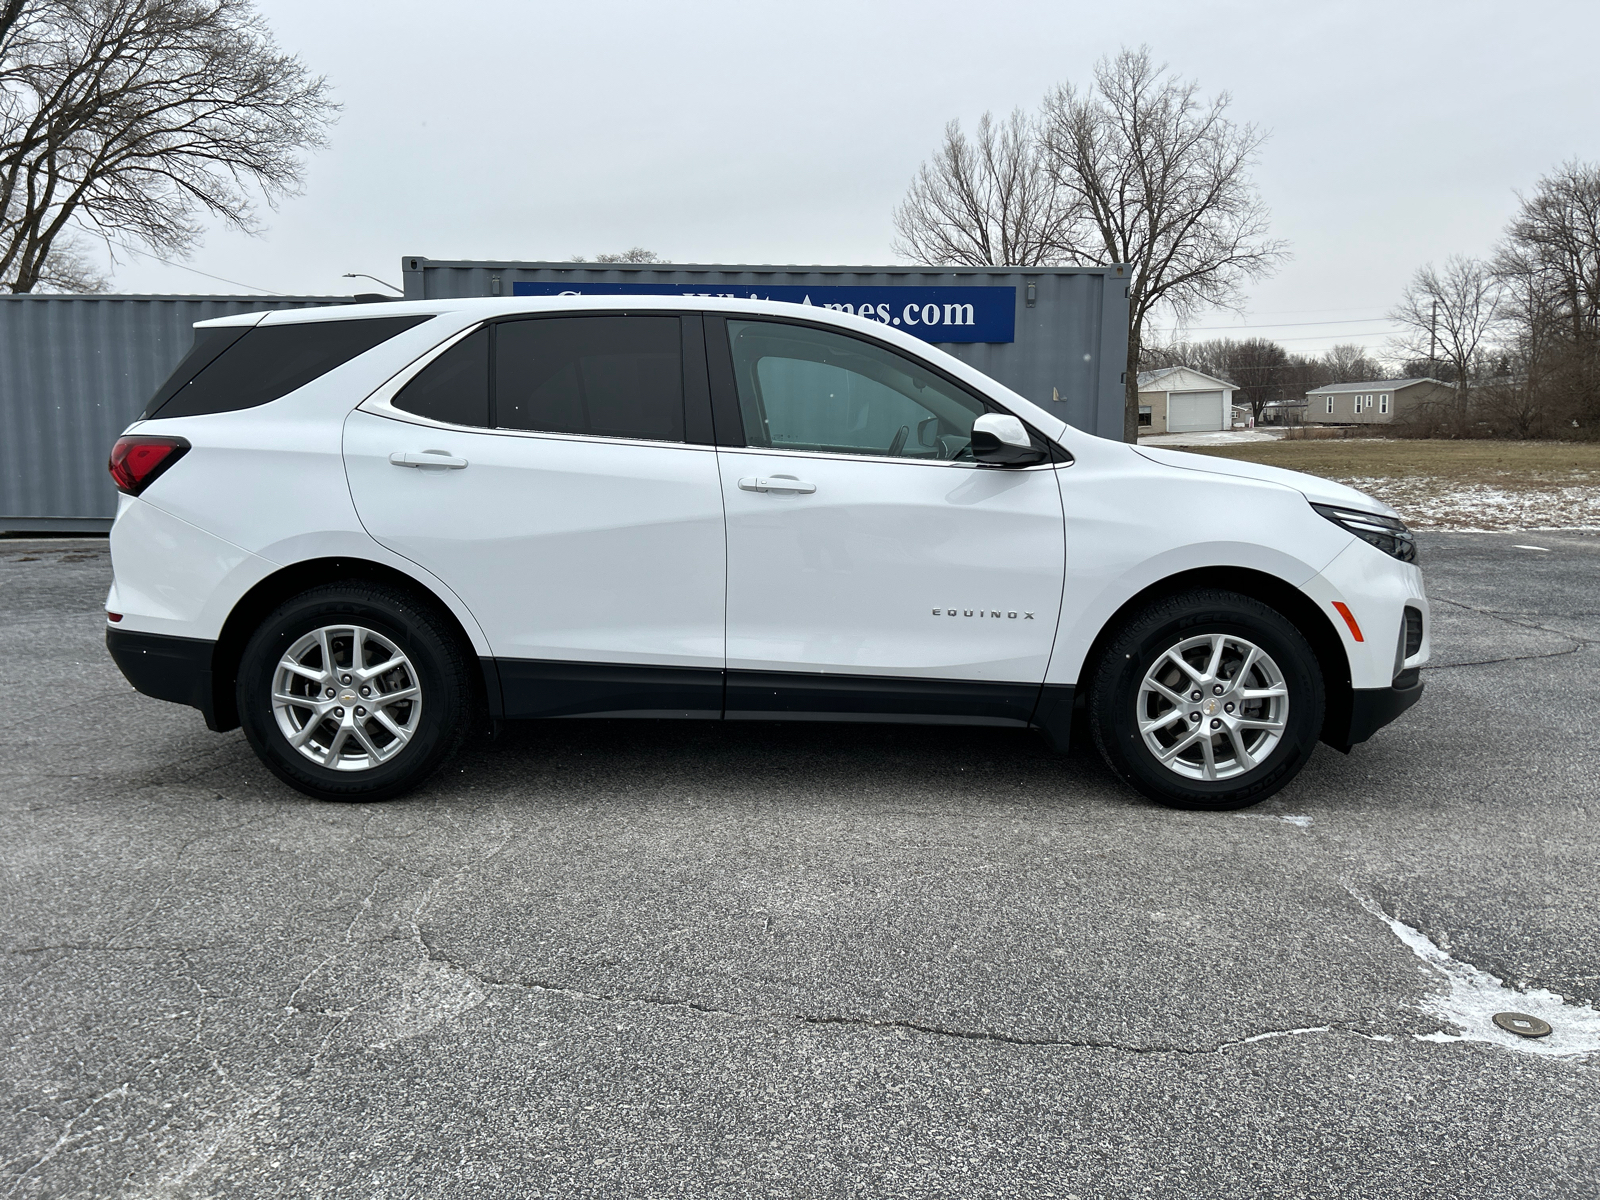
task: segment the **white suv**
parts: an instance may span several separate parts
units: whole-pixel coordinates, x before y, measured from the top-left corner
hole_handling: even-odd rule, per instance
[[[199,708],[213,731],[241,726],[264,763],[285,782],[321,799],[381,799],[415,787],[458,747],[474,722],[567,717],[878,721],[1036,728],[1063,749],[1077,708],[1110,765],[1132,786],[1161,803],[1214,810],[1258,802],[1290,781],[1320,740],[1347,751],[1418,699],[1429,611],[1411,537],[1392,510],[1354,490],[1293,472],[1106,441],[1077,431],[953,357],[893,329],[842,313],[777,303],[666,297],[421,301],[248,315],[201,323],[193,350],[115,447],[110,470],[123,494],[113,532],[107,647],[139,691]]]

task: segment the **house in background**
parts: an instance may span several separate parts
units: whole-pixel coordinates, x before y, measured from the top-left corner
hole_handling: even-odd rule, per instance
[[[1421,409],[1452,403],[1455,395],[1455,388],[1430,378],[1412,378],[1331,384],[1307,392],[1303,419],[1306,424],[1329,425],[1389,424],[1413,419]]]
[[[1139,373],[1138,377],[1139,399],[1139,434],[1150,434],[1229,430],[1233,427],[1233,384],[1186,367],[1180,366]]]
[[[1266,426],[1296,426],[1304,423],[1308,403],[1304,396],[1298,398],[1269,401],[1263,407],[1260,424]]]

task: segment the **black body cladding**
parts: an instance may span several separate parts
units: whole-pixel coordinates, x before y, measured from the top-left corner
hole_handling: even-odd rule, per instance
[[[152,697],[197,708],[206,717],[208,727],[214,728],[212,676],[211,671],[215,643],[211,641],[145,633],[108,628],[106,634],[107,649],[123,674],[136,690]]]
[[[1346,749],[1369,739],[1380,729],[1392,722],[1421,698],[1425,686],[1420,679],[1420,672],[1414,668],[1397,677],[1390,688],[1353,689],[1350,722],[1342,737],[1330,736],[1323,739],[1339,748]]]

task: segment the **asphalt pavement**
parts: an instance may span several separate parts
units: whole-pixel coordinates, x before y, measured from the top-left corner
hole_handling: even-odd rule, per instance
[[[1026,733],[942,728],[610,722],[533,725],[469,751],[416,796],[368,807],[320,804],[287,790],[259,766],[239,733],[208,734],[197,713],[133,694],[104,652],[101,604],[110,575],[104,540],[0,541],[0,1193],[17,1197],[1080,1197],[1587,1197],[1600,1193],[1600,1052],[1569,1051],[1600,1002],[1600,848],[1600,534],[1421,534],[1436,623],[1427,695],[1412,711],[1347,757],[1322,747],[1290,789],[1252,811],[1209,815],[1162,810],[1120,787],[1087,748],[1061,758]],[[1503,986],[1554,1013],[1549,1041],[1484,1037],[1440,1014],[1455,990]]]

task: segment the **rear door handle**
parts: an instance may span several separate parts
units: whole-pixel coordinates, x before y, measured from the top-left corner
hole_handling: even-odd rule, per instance
[[[469,464],[465,458],[454,457],[441,450],[428,450],[420,452],[411,451],[390,453],[389,460],[392,465],[424,469],[465,469]]]
[[[816,493],[816,485],[790,476],[779,475],[770,477],[743,477],[738,482],[738,486],[743,490],[759,492],[785,491],[806,494]]]

